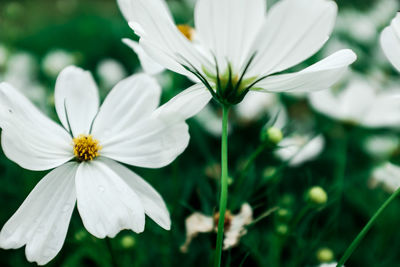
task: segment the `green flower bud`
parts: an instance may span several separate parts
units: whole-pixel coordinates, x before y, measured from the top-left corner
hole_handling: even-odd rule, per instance
[[[319,262],[324,263],[328,262],[332,262],[334,258],[334,254],[332,250],[328,248],[322,248],[317,251],[316,256]]]
[[[287,221],[292,217],[292,212],[290,210],[283,208],[282,208],[277,211],[277,216],[281,219]]]
[[[320,205],[326,204],[328,198],[327,194],[323,188],[319,186],[313,186],[308,192],[307,199],[312,203]]]
[[[261,133],[261,141],[265,142],[267,141],[275,145],[279,143],[283,138],[283,134],[281,130],[279,128],[273,127],[269,127]]]
[[[84,230],[80,230],[76,232],[74,236],[74,237],[76,241],[80,241],[84,240],[87,236],[88,235],[86,231]]]
[[[276,232],[280,235],[284,236],[284,235],[288,234],[289,230],[288,226],[285,224],[279,224],[276,228]]]
[[[128,249],[134,247],[136,243],[136,241],[134,237],[127,235],[125,236],[121,239],[121,246],[126,249]]]
[[[274,167],[266,167],[268,168],[264,169],[263,174],[263,180],[266,182],[270,181],[272,179],[276,176],[277,172],[277,169]]]

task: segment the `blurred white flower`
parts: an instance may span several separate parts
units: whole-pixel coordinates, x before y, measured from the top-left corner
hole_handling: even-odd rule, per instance
[[[399,148],[400,142],[399,138],[397,136],[393,135],[373,135],[375,136],[370,136],[366,141],[364,147],[368,154],[375,158],[382,159],[388,158]]]
[[[336,26],[338,32],[344,33],[346,34],[356,41],[362,43],[371,43],[375,40],[378,33],[376,26],[369,16],[364,13],[354,9],[348,9],[339,13],[339,14]]]
[[[121,63],[113,59],[104,59],[98,64],[97,69],[97,74],[99,77],[103,85],[108,88],[112,87],[116,84],[121,80],[127,76],[127,73],[125,69]]]
[[[147,54],[160,64],[173,71],[187,76],[194,81],[203,83],[203,90],[207,90],[223,103],[238,104],[249,90],[264,92],[303,91],[310,91],[328,88],[338,80],[346,70],[348,65],[355,61],[356,55],[350,50],[342,50],[297,73],[276,74],[302,62],[314,54],[324,45],[332,31],[337,13],[337,6],[334,1],[318,0],[283,0],[273,6],[266,15],[266,0],[201,0],[196,3],[194,20],[196,29],[181,25],[176,26],[164,0],[118,0],[119,7],[132,28],[140,38],[140,44]],[[194,33],[196,37],[195,43],[193,37]]]
[[[58,49],[57,50],[49,51],[51,52],[47,53],[43,59],[42,64],[42,69],[46,75],[47,75],[52,78],[54,78],[66,67],[70,65],[76,64],[76,60],[74,56],[70,53],[64,50]]]
[[[221,136],[222,130],[222,117],[218,115],[216,111],[211,107],[209,106],[205,106],[194,118],[206,131],[212,135],[217,137]],[[230,132],[230,128],[229,126],[228,132]]]
[[[168,165],[185,149],[189,141],[188,128],[184,120],[192,116],[207,103],[209,99],[192,98],[187,95],[178,95],[169,102],[158,108],[161,89],[154,79],[144,74],[131,76],[117,84],[99,108],[98,88],[90,73],[76,67],[66,67],[58,77],[55,90],[55,105],[62,127],[45,116],[20,93],[7,83],[0,83],[0,110],[1,144],[5,155],[25,169],[34,170],[53,170],[40,181],[17,211],[5,225],[0,233],[0,247],[5,249],[18,248],[26,245],[26,255],[29,261],[34,261],[41,265],[48,263],[60,251],[65,239],[70,219],[76,202],[83,223],[88,232],[99,238],[113,237],[122,229],[130,229],[138,233],[144,231],[145,213],[167,231],[171,224],[168,210],[160,195],[143,179],[116,161],[141,167],[156,168]],[[191,90],[200,90],[195,85]]]
[[[387,24],[388,22],[395,14],[399,9],[400,8],[400,4],[398,0],[387,0],[383,1],[376,1],[375,4],[366,15],[373,21],[377,28],[381,28]]]
[[[228,211],[226,212],[225,217],[225,227],[223,249],[226,250],[235,246],[239,243],[240,238],[247,233],[246,226],[250,224],[253,220],[253,212],[251,206],[246,203],[241,206],[241,210],[237,215],[233,215]],[[191,242],[199,233],[217,232],[218,228],[218,222],[219,216],[218,212],[215,216],[208,216],[198,212],[196,212],[191,215],[185,220],[186,230],[186,239],[184,244],[180,248],[181,252],[186,253]]]
[[[235,108],[236,115],[237,115],[239,120],[246,123],[256,121],[266,114],[274,108],[279,104],[279,100],[277,94],[259,94],[255,92],[249,92],[245,97],[242,102],[239,103]]]
[[[288,161],[289,166],[295,167],[300,165],[305,162],[310,161],[316,158],[323,150],[325,143],[325,141],[322,135],[315,136],[315,137],[308,135],[301,135],[295,134],[285,138],[279,143],[279,148],[275,151],[275,155],[283,161]]]
[[[392,21],[391,24],[382,31],[380,40],[382,48],[384,52],[388,59],[399,72],[400,70],[400,12],[398,12],[396,16]]]
[[[320,267],[336,267],[337,265],[337,263],[335,262],[331,262],[333,263],[323,263],[317,266]],[[341,266],[344,267],[344,265]]]
[[[379,91],[368,81],[364,79],[354,77],[350,82],[346,88],[338,92],[331,90],[327,90],[310,94],[309,99],[311,104],[314,109],[334,119],[367,127],[398,127],[400,124],[400,87],[396,90],[385,90]]]
[[[19,53],[12,54],[9,58],[6,71],[4,75],[4,80],[12,84],[17,87],[21,86],[21,88],[26,85],[30,83],[31,81],[36,79],[37,73],[37,63],[33,55],[27,52],[17,52]]]
[[[375,168],[369,181],[370,188],[374,188],[378,186],[382,186],[384,190],[390,193],[392,193],[396,191],[400,186],[400,167],[396,165],[389,162],[387,162]]]

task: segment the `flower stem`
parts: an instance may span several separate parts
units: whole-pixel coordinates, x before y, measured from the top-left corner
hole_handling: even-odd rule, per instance
[[[400,186],[382,205],[375,213],[369,221],[357,236],[351,244],[347,249],[342,257],[338,263],[336,267],[341,267],[348,259],[352,254],[362,240],[369,230],[373,225],[376,220],[387,206],[400,194]]]
[[[221,188],[219,210],[219,216],[217,238],[216,249],[216,253],[214,261],[214,267],[221,267],[221,260],[223,240],[224,232],[225,214],[227,205],[228,189],[228,122],[229,106],[223,105],[222,135],[221,144]]]

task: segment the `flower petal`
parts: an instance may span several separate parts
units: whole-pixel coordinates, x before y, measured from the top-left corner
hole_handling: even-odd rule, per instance
[[[107,165],[107,166],[115,172],[120,177],[124,180],[137,195],[139,197],[144,208],[145,213],[154,221],[159,225],[165,229],[170,231],[171,223],[170,216],[167,208],[162,198],[158,192],[154,188],[138,175],[122,165],[112,160],[104,159],[103,160]]]
[[[160,73],[166,69],[151,58],[148,55],[143,49],[138,42],[126,38],[122,40],[126,45],[130,47],[137,55],[141,65],[145,73],[147,73],[151,75],[155,75]]]
[[[67,232],[70,220],[75,204],[76,199],[74,183],[74,178],[77,168],[77,163],[66,163],[48,174],[38,183],[17,211],[5,225],[1,231],[0,236],[0,247],[6,249],[14,249],[22,247],[26,244],[26,253],[27,259],[31,262],[36,262],[40,265],[46,264],[55,257],[62,248]]]
[[[55,90],[55,104],[57,113],[62,123],[66,129],[72,131],[73,135],[76,136],[89,133],[92,122],[98,111],[99,105],[99,98],[97,86],[90,73],[74,66],[69,66],[62,71],[57,78]]]
[[[181,252],[186,253],[190,244],[194,237],[195,237],[200,233],[205,233],[212,232],[214,227],[214,220],[212,216],[207,216],[198,212],[193,213],[193,214],[186,218],[185,222],[186,230],[186,238],[185,242],[180,248]]]
[[[57,167],[70,160],[73,156],[71,138],[65,130],[40,112],[29,100],[10,85],[6,83],[0,83],[0,126],[2,129],[1,145],[7,157],[24,168],[32,170],[45,170]]]
[[[283,0],[276,3],[268,13],[265,23],[254,42],[252,51],[256,51],[257,55],[250,68],[248,74],[249,77],[254,76],[271,74],[281,71],[298,64],[311,56],[319,50],[327,40],[333,29],[337,11],[337,6],[334,1],[326,0]]]
[[[176,121],[183,121],[190,118],[194,116],[202,110],[207,104],[211,100],[212,96],[203,84],[196,84],[182,92],[160,107],[153,113],[153,116],[161,118],[165,118],[171,122],[172,119]]]
[[[249,52],[250,47],[264,21],[266,12],[266,0],[198,0],[195,9],[195,22],[200,40],[205,47],[214,53],[220,65],[222,64],[226,66],[228,60],[234,68],[234,72],[238,72],[242,66]],[[220,66],[222,72],[225,66]]]
[[[347,70],[348,66],[356,60],[356,56],[353,51],[345,49],[346,50],[341,50],[324,59],[297,73],[281,74],[268,77],[255,85],[256,88],[262,88],[257,90],[268,92],[309,92],[323,89],[327,89],[337,82]]]
[[[165,67],[183,75],[193,76],[185,69],[180,64],[189,62],[200,70],[204,66],[209,68],[210,64],[209,60],[199,52],[189,40],[179,31],[174,23],[165,3],[163,0],[118,0],[119,6],[129,23],[139,37],[140,36],[140,43],[148,55],[152,57],[156,61]]]
[[[131,165],[149,168],[158,168],[163,167],[169,164],[184,151],[188,144],[189,140],[188,126],[183,122],[175,123],[174,118],[171,118],[169,123],[165,118],[161,119],[156,117],[141,122],[137,124],[129,131],[116,135],[102,143],[103,147],[101,154],[106,157]]]
[[[125,229],[130,229],[137,233],[144,231],[145,219],[144,209],[139,197],[121,178],[117,173],[108,167],[106,163],[100,160],[95,160],[90,162],[80,164],[76,176],[76,183],[77,203],[78,209],[85,227],[91,234],[99,238],[111,237],[115,237],[118,232]]]
[[[382,31],[380,40],[382,48],[386,56],[393,65],[399,72],[400,70],[400,12],[399,12],[396,17],[392,20],[391,25],[387,27]]]
[[[118,83],[108,95],[103,103],[93,124],[92,131],[91,133],[96,137],[94,138],[101,140],[101,145],[104,146],[110,138],[117,135],[134,128],[137,123],[151,116],[153,111],[157,108],[160,99],[161,89],[156,80],[150,76],[145,74],[137,74],[139,75],[134,75]]]

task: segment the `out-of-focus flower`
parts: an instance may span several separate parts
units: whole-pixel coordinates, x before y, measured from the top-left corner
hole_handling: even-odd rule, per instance
[[[136,241],[134,237],[129,235],[124,236],[121,240],[121,246],[126,249],[128,249],[134,247],[136,243]]]
[[[310,94],[309,97],[312,107],[316,110],[330,117],[343,122],[359,125],[366,127],[398,127],[400,124],[400,88],[397,90],[385,90],[380,91],[371,86],[369,82],[360,78],[356,78],[351,81],[349,85],[341,91],[336,93],[332,90],[327,90]]]
[[[225,227],[224,236],[223,249],[226,250],[235,246],[239,243],[240,238],[247,233],[246,226],[250,224],[253,220],[253,212],[251,206],[246,203],[241,206],[241,210],[237,215],[232,215],[228,210],[225,215]],[[184,244],[180,248],[183,253],[186,253],[191,242],[199,233],[217,232],[219,215],[218,213],[213,216],[208,216],[198,212],[196,212],[191,215],[185,220],[186,230],[186,239]]]
[[[398,137],[394,135],[373,135],[375,136],[370,136],[366,141],[364,145],[365,150],[367,151],[369,155],[375,158],[382,159],[386,159],[390,157],[399,147],[400,143],[400,141]]]
[[[279,144],[280,148],[275,151],[275,155],[284,161],[289,161],[289,166],[295,167],[300,165],[305,162],[310,161],[316,158],[322,151],[324,147],[325,143],[324,139],[322,135],[320,135],[313,137],[309,135],[298,135],[297,134],[284,138]]]
[[[46,54],[42,62],[42,68],[45,74],[52,78],[54,78],[66,67],[70,65],[76,64],[76,60],[73,54],[66,51],[64,50],[58,49],[56,50],[50,51],[50,52]]]
[[[392,20],[391,24],[382,31],[380,40],[382,48],[384,52],[388,59],[399,72],[400,70],[400,12],[398,12],[396,17]]]
[[[386,25],[387,22],[395,15],[396,11],[398,11],[400,7],[398,0],[386,0],[384,1],[376,1],[375,4],[370,10],[367,14],[367,15],[371,21],[372,20],[375,24],[377,28],[381,28]]]
[[[27,52],[19,52],[15,54],[12,54],[9,58],[8,62],[7,69],[4,76],[4,80],[18,87],[20,86],[23,87],[29,83],[36,78],[37,70],[37,63],[33,55]]]
[[[336,24],[336,28],[338,32],[346,34],[354,40],[361,43],[369,43],[374,42],[378,33],[376,25],[374,23],[368,15],[364,13],[354,9],[347,9],[340,13],[339,14],[338,19]]]
[[[222,131],[222,117],[218,115],[216,111],[211,107],[209,105],[205,107],[193,118],[206,130],[206,131],[212,135],[217,137],[221,135]],[[231,128],[229,126],[228,133],[229,133]]]
[[[323,263],[317,266],[320,267],[336,267],[337,265],[337,263],[336,262],[333,262],[329,263]],[[344,265],[340,266],[343,267],[344,267]]]
[[[323,263],[332,262],[332,261],[334,258],[334,254],[332,250],[328,248],[321,248],[317,251],[316,256],[319,262]]]
[[[378,186],[382,186],[384,190],[390,193],[392,193],[397,190],[400,186],[400,167],[396,165],[389,162],[387,162],[383,164],[376,168],[375,168],[369,181],[370,188],[374,188]]]
[[[195,19],[196,29],[192,29],[188,26],[176,26],[165,2],[161,0],[118,0],[120,9],[131,26],[140,38],[140,44],[147,54],[160,64],[173,71],[187,76],[197,82],[201,82],[206,90],[222,103],[236,104],[242,101],[249,90],[264,92],[303,91],[311,91],[329,88],[333,84],[345,73],[348,65],[355,61],[356,55],[350,50],[342,50],[299,72],[286,74],[276,74],[302,62],[317,52],[324,44],[332,31],[337,12],[337,6],[333,1],[317,0],[283,0],[273,6],[266,16],[266,1],[262,0],[247,1],[243,0],[198,0],[195,9]],[[193,33],[197,35],[193,40]]]
[[[177,96],[162,106],[158,108],[161,89],[154,79],[144,74],[131,76],[117,84],[100,107],[97,87],[90,73],[72,66],[63,70],[58,77],[55,90],[55,104],[57,113],[63,127],[55,123],[45,116],[20,93],[7,83],[0,83],[0,125],[2,129],[1,144],[5,155],[25,169],[34,170],[53,170],[40,181],[17,211],[5,225],[0,233],[0,247],[7,249],[18,248],[26,245],[26,255],[29,261],[34,261],[41,265],[48,263],[61,250],[73,210],[76,203],[85,228],[93,235],[99,238],[113,237],[123,229],[130,229],[138,233],[144,231],[145,213],[164,229],[170,230],[170,220],[169,213],[162,198],[153,187],[132,171],[117,162],[148,168],[158,168],[168,165],[185,149],[189,141],[188,128],[184,120],[192,116],[207,103],[209,99],[192,98],[183,94]],[[195,86],[191,90],[199,88]]]
[[[259,94],[255,92],[249,92],[245,97],[242,102],[239,103],[235,108],[235,113],[240,121],[246,123],[255,121],[259,120],[262,116],[266,114],[277,106],[279,102],[278,98],[276,94]]]
[[[97,74],[99,77],[103,85],[108,88],[113,86],[119,82],[121,80],[127,76],[126,70],[124,68],[122,64],[117,61],[113,59],[104,59],[98,64],[97,69]]]

